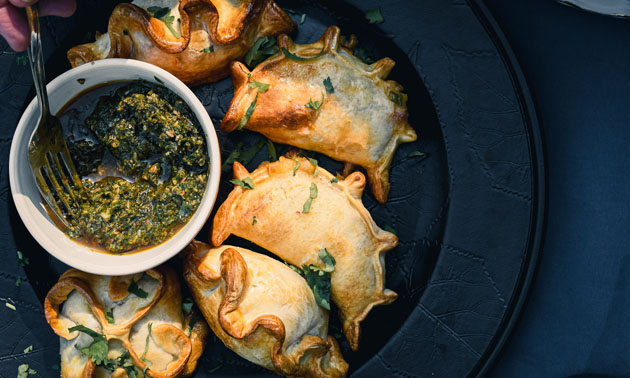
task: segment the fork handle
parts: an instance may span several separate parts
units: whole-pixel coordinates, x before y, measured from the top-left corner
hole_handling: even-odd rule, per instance
[[[30,36],[31,40],[27,52],[29,57],[30,65],[35,85],[36,92],[41,108],[42,118],[50,114],[50,110],[46,86],[45,74],[41,40],[40,33],[39,13],[37,5],[27,6],[26,11],[28,22],[30,29]]]

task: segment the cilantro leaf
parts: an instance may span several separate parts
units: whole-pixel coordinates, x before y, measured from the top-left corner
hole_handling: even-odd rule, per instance
[[[26,66],[29,61],[28,57],[24,55],[21,55],[16,57],[16,63],[19,65]]]
[[[304,265],[303,268],[305,278],[314,295],[316,303],[325,309],[330,310],[330,273],[321,270],[313,265],[308,266]]]
[[[198,321],[199,320],[199,316],[196,314],[194,314],[189,324],[188,331],[188,337],[190,338],[192,335],[192,331],[195,325]]]
[[[301,16],[300,23],[300,24],[304,24],[305,21],[307,16],[304,12]]]
[[[147,8],[147,10],[152,16],[152,17],[160,19],[161,18],[168,15],[170,13],[170,9],[167,7],[162,7],[152,6]]]
[[[28,347],[24,349],[23,353],[27,354],[28,353],[32,351],[33,350],[33,346],[31,345],[29,346]]]
[[[374,60],[367,56],[365,48],[361,47],[362,48],[357,48],[354,52],[354,56],[360,59],[365,63],[368,64],[370,64],[374,63]]]
[[[296,159],[295,158],[293,159],[296,163],[296,165],[293,170],[293,176],[295,176],[297,171],[298,170],[300,166],[300,162]]]
[[[133,278],[132,278],[128,287],[128,292],[133,294],[140,298],[144,298],[143,299],[147,298],[148,294],[148,293],[140,288],[137,284]]]
[[[384,230],[391,233],[395,235],[397,235],[397,234],[396,230],[391,227],[390,225],[386,224],[385,224],[383,228],[383,230]]]
[[[408,156],[409,158],[418,157],[422,158],[419,160],[422,160],[427,157],[427,154],[423,152],[419,151],[414,151],[408,154]]]
[[[110,309],[110,310],[105,313],[105,317],[108,323],[110,324],[114,324],[115,322],[115,321],[113,313],[113,308]]]
[[[199,50],[199,52],[204,53],[210,53],[214,52],[214,46],[210,45],[208,47],[204,48],[201,50]]]
[[[325,87],[326,91],[327,94],[331,94],[334,93],[334,88],[331,81],[330,77],[326,77],[328,78],[324,79],[323,83]]]
[[[237,129],[240,130],[245,126],[253,113],[256,107],[256,103],[259,95],[258,91],[255,98],[250,105],[246,111],[245,115],[244,116],[241,120]]]
[[[319,101],[314,101],[311,99],[309,99],[309,103],[305,104],[305,107],[310,108],[316,110],[321,109],[319,108],[323,105],[324,99],[324,93],[322,93],[322,97],[321,102]]]
[[[29,258],[23,255],[24,254],[20,251],[17,251],[18,260],[18,264],[19,266],[24,267],[29,264]]]
[[[268,56],[275,55],[278,51],[277,41],[275,37],[264,37],[257,40],[249,51],[244,58],[244,62],[249,68],[253,68],[261,62]]]
[[[365,18],[372,24],[380,24],[384,22],[384,20],[379,7],[374,9],[368,9],[365,13]]]
[[[235,160],[236,162],[241,153],[241,149],[243,145],[243,141],[240,141],[237,145],[235,149],[231,152],[227,158],[223,163],[221,169],[222,172],[227,172],[232,166]]]
[[[152,362],[151,362],[146,359],[146,355],[148,351],[149,343],[152,330],[152,324],[150,321],[147,326],[148,328],[148,332],[145,343],[145,348],[143,353],[139,360],[142,360],[146,364],[143,370],[143,373],[146,377],[146,372],[148,368],[152,365]]]
[[[321,269],[325,272],[332,273],[335,269],[336,261],[334,257],[328,252],[326,248],[325,248],[318,250],[318,255],[325,265],[325,269]]]
[[[18,277],[15,282],[15,286],[18,287],[19,287],[22,281],[21,277]]]
[[[29,368],[29,364],[22,364],[18,366],[18,372],[17,377],[20,378],[27,378],[29,374],[30,375],[34,375],[38,372],[33,369]]]
[[[307,158],[312,165],[315,166],[315,169],[313,173],[313,176],[317,176],[318,174],[318,162],[317,160],[313,158],[307,157]]]
[[[254,158],[256,155],[262,148],[265,144],[265,140],[262,138],[260,139],[259,139],[255,145],[251,147],[247,150],[243,152],[237,160],[242,164],[245,165],[249,164]]]
[[[307,213],[310,211],[311,205],[313,200],[317,198],[318,193],[318,189],[315,183],[312,182],[310,188],[310,192],[309,197],[303,206],[303,210],[302,213]]]
[[[194,305],[193,301],[189,298],[185,298],[183,302],[182,303],[182,309],[184,313],[189,314],[192,310],[193,305]]]
[[[390,91],[389,94],[389,99],[397,105],[401,107],[405,105],[406,99],[406,95],[398,92]]]
[[[254,184],[251,178],[247,177],[242,180],[235,179],[231,179],[229,182],[235,185],[241,186],[244,190],[250,189],[254,189]]]
[[[332,183],[338,183],[339,180],[335,177],[334,177],[329,181]]]
[[[274,143],[271,140],[267,139],[266,142],[267,147],[268,151],[268,156],[269,160],[274,161],[278,160],[277,153]]]
[[[169,30],[176,38],[180,38],[180,33],[175,30],[173,26],[173,21],[174,23],[175,17],[170,15],[171,11],[168,7],[161,7],[153,6],[148,8],[147,7],[147,11],[155,18],[165,23],[165,25]]]
[[[252,226],[256,224],[257,222],[256,216],[253,216],[252,225]]]
[[[258,82],[259,81],[252,81],[249,85],[250,88],[258,88],[258,93],[263,93],[269,89],[270,85],[270,84]]]
[[[75,347],[76,349],[89,358],[91,358],[96,365],[100,365],[108,361],[107,355],[109,350],[107,341],[104,335],[94,331],[91,329],[82,325],[78,325],[68,329],[69,332],[79,331],[84,333],[93,338],[93,342],[88,346],[84,348],[78,348],[77,344]]]
[[[290,52],[285,48],[283,46],[282,50],[283,54],[288,58],[295,61],[311,61],[323,56],[325,51],[324,48],[316,55],[312,57],[302,57],[297,55]]]

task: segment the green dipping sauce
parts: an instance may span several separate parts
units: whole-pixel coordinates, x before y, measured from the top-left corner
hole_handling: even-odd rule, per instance
[[[67,107],[60,116],[68,141],[68,146],[76,168],[83,179],[84,190],[79,201],[79,215],[66,217],[72,227],[67,231],[71,237],[114,253],[122,253],[158,244],[166,240],[188,221],[201,202],[208,178],[209,160],[205,138],[195,115],[180,97],[164,87],[146,82],[134,82],[122,85],[115,83],[99,88],[79,97]],[[112,91],[119,86],[112,95],[101,96],[94,107],[96,96]]]

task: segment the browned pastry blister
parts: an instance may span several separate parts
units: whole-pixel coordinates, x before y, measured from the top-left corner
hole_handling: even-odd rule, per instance
[[[184,251],[184,277],[199,307],[215,334],[229,348],[248,360],[284,376],[299,377],[344,377],[348,367],[341,354],[336,340],[328,334],[328,312],[316,304],[312,291],[304,279],[286,265],[267,256],[242,248],[226,245],[216,248],[194,240]]]
[[[317,252],[324,247],[336,260],[335,270],[331,274],[331,299],[339,308],[345,335],[354,350],[359,347],[360,323],[375,305],[392,303],[397,297],[395,292],[384,288],[385,280],[384,254],[398,244],[397,236],[379,228],[361,202],[361,198],[366,182],[362,172],[354,172],[344,180],[340,180],[322,168],[314,166],[307,158],[298,157],[293,159],[281,157],[277,162],[261,164],[259,168],[250,173],[238,162],[234,163],[234,177],[239,180],[252,179],[254,189],[245,189],[236,185],[218,211],[214,219],[211,240],[215,246],[221,245],[231,233],[263,247],[289,263],[297,266],[322,265]],[[311,201],[310,208],[305,213],[304,204],[310,197],[313,184],[317,189],[317,197]]]
[[[96,42],[75,46],[66,53],[73,67],[92,61],[107,58],[131,58],[151,63],[167,70],[189,85],[194,85],[217,81],[229,75],[229,64],[233,61],[243,58],[259,38],[275,36],[281,33],[290,33],[296,25],[285,12],[272,0],[243,0],[236,2],[229,0],[180,0],[178,5],[172,8],[174,20],[171,26],[177,34],[172,32],[162,20],[153,17],[145,10],[155,4],[147,0],[136,0],[133,4],[125,3],[117,5],[110,16],[107,33],[98,36]]]
[[[392,59],[384,58],[370,65],[365,64],[353,55],[349,48],[343,47],[339,28],[331,25],[318,42],[306,45],[295,44],[286,34],[278,37],[279,47],[284,50],[261,63],[251,73],[242,63],[234,62],[231,67],[235,95],[221,125],[222,131],[229,132],[241,127],[261,133],[272,141],[322,153],[340,161],[364,167],[367,172],[373,194],[379,202],[386,203],[389,191],[389,167],[398,144],[417,140],[417,135],[408,122],[407,98],[400,83],[385,80],[396,63]],[[261,93],[252,83],[256,82],[269,84],[269,89]],[[329,79],[334,91],[329,94],[323,82]],[[256,104],[248,120],[246,114],[255,100]],[[321,105],[318,109],[315,102]],[[307,107],[309,103],[316,105]]]
[[[106,337],[109,348],[107,358],[118,359],[126,350],[139,378],[146,367],[146,376],[158,378],[169,378],[191,375],[204,348],[209,329],[205,321],[198,321],[189,329],[190,315],[183,314],[181,288],[177,276],[171,268],[162,266],[136,275],[126,276],[99,276],[71,269],[64,273],[47,294],[44,305],[46,319],[56,334],[60,336],[61,376],[65,378],[103,376],[124,377],[129,374],[121,367],[111,372],[78,350],[90,345],[93,339],[80,331],[68,332],[71,327],[82,325]],[[129,292],[128,287],[133,278],[138,287],[147,293],[147,298],[141,298]],[[110,310],[114,320],[111,324],[105,316]],[[148,369],[143,357],[151,363]],[[149,322],[152,326],[149,337]]]

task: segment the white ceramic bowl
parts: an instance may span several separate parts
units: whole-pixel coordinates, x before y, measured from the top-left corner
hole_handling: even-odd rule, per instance
[[[182,98],[190,107],[197,117],[205,135],[210,159],[210,171],[205,193],[199,206],[187,224],[180,229],[174,236],[161,244],[136,253],[119,255],[100,253],[71,239],[53,223],[45,210],[28,163],[28,143],[38,121],[40,110],[37,99],[33,99],[21,117],[12,141],[9,160],[9,171],[10,185],[14,201],[19,214],[27,228],[40,245],[56,258],[73,267],[86,272],[105,275],[124,275],[144,271],[160,264],[178,253],[195,237],[207,220],[216,199],[220,177],[220,157],[218,141],[212,122],[203,105],[188,87],[173,75],[162,69],[153,65],[135,60],[121,59],[106,59],[79,66],[62,74],[47,85],[51,110],[54,114],[64,105],[76,95],[99,84],[115,81],[143,80],[164,85]],[[82,85],[77,79],[86,79]]]

